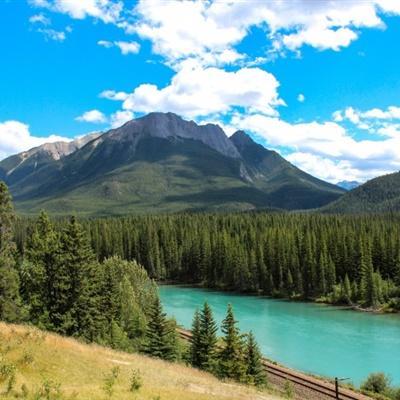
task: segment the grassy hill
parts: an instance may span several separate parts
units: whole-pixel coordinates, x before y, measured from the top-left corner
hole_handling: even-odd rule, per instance
[[[371,180],[347,193],[337,200],[321,209],[323,212],[334,213],[371,213],[394,212],[400,211],[400,172],[386,175]]]
[[[0,398],[7,399],[24,398],[30,400],[103,400],[108,399],[129,400],[177,400],[239,399],[246,400],[277,400],[277,398],[269,394],[259,392],[252,388],[231,383],[223,383],[211,375],[179,364],[174,364],[136,354],[128,354],[95,345],[88,345],[69,339],[28,327],[0,323]],[[138,371],[143,384],[137,392],[130,392],[130,380],[134,370]],[[109,396],[104,389],[107,380],[115,367],[119,371],[113,387],[113,395]],[[15,368],[15,382],[10,393],[6,394],[10,373]]]

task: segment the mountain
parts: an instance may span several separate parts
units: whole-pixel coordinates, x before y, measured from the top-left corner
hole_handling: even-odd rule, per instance
[[[211,210],[247,210],[263,208],[303,209],[319,207],[339,198],[345,190],[310,176],[289,163],[278,154],[257,144],[247,135],[239,131],[229,139],[220,127],[214,124],[198,125],[192,121],[186,121],[173,113],[153,113],[128,122],[121,127],[92,138],[88,138],[87,143],[68,154],[64,154],[56,159],[50,156],[37,158],[43,151],[37,152],[30,157],[19,155],[8,158],[0,163],[3,178],[10,187],[18,210],[24,213],[35,213],[43,208],[54,214],[64,214],[76,211],[85,215],[111,215],[133,213]],[[21,167],[12,157],[22,161]]]
[[[290,209],[306,209],[319,207],[323,204],[326,204],[338,198],[344,191],[339,187],[316,178],[306,173],[293,165],[286,160],[275,151],[268,150],[261,145],[253,141],[249,135],[242,131],[237,131],[230,138],[240,153],[248,172],[256,187],[269,195],[268,198],[271,206],[279,208]]]
[[[347,193],[339,199],[323,208],[322,211],[332,213],[374,213],[400,211],[400,172],[397,172],[379,177],[371,180]]]
[[[363,184],[357,181],[348,181],[344,180],[337,183],[336,185],[348,191],[353,189]]]
[[[39,170],[44,166],[55,165],[57,161],[81,148],[90,141],[98,137],[101,133],[91,133],[91,134],[81,137],[69,142],[59,142],[47,143],[10,157],[0,162],[0,179],[7,181],[13,182],[25,177]]]

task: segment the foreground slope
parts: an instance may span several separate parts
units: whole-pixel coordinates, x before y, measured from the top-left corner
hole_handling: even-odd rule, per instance
[[[37,164],[25,174],[21,172],[17,175],[7,172],[5,178],[15,199],[18,210],[27,213],[34,213],[44,208],[56,215],[74,212],[89,215],[99,215],[156,212],[232,210],[244,210],[274,208],[290,209],[304,209],[320,207],[340,197],[345,190],[315,178],[294,167],[277,153],[268,150],[256,143],[245,133],[238,132],[229,139],[221,128],[215,124],[198,125],[192,121],[186,121],[173,113],[153,113],[131,121],[119,128],[111,130],[94,139],[70,154],[47,163]],[[10,160],[0,162],[0,169],[6,170]]]
[[[369,213],[396,212],[400,211],[400,172],[386,175],[371,180],[347,193],[343,197],[323,208],[322,211],[332,213]]]
[[[236,384],[220,382],[214,377],[206,373],[177,364],[173,364],[139,355],[120,352],[94,345],[85,345],[74,340],[43,332],[33,328],[0,323],[0,335],[1,365],[15,365],[17,369],[15,387],[8,396],[3,393],[8,384],[0,379],[0,398],[10,399],[21,393],[21,386],[25,385],[29,393],[27,399],[47,398],[63,400],[70,399],[103,400],[108,397],[103,389],[106,377],[114,367],[120,367],[112,398],[120,400],[131,399],[151,400],[155,399],[166,400],[201,400],[215,399],[272,400],[277,398],[267,394],[258,392],[254,389]],[[129,392],[130,378],[133,370],[139,370],[143,385],[137,393]],[[48,397],[34,397],[39,390],[47,387],[54,391],[59,383],[62,397],[57,397],[52,394]]]

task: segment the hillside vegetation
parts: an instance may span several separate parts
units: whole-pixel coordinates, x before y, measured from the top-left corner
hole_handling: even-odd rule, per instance
[[[400,172],[386,175],[371,180],[351,191],[347,193],[339,199],[323,208],[322,211],[332,213],[375,213],[396,212],[400,212]]]
[[[31,400],[70,400],[74,399],[91,400],[102,400],[111,398],[120,400],[131,399],[141,400],[212,399],[233,399],[272,400],[277,398],[269,394],[259,392],[252,388],[231,383],[223,383],[211,375],[176,363],[170,363],[140,355],[118,352],[101,346],[84,344],[77,341],[41,331],[35,328],[0,323],[0,397],[6,399],[23,398]],[[15,380],[9,393],[5,393],[10,382],[6,370],[15,367]],[[137,390],[131,392],[132,376],[134,370],[142,386]],[[109,389],[113,370],[117,377],[111,388],[111,397]]]

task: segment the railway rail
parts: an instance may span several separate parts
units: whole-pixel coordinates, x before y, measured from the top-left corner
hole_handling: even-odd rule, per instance
[[[288,368],[277,365],[265,359],[263,359],[262,363],[267,374],[272,376],[279,380],[283,383],[287,381],[291,382],[294,385],[316,395],[312,398],[323,399],[357,400],[372,400],[371,398],[357,392],[344,388],[339,388],[339,397],[337,397],[335,385],[322,379],[316,378]],[[190,341],[192,337],[191,331],[179,328],[178,329],[178,334],[183,340]]]

